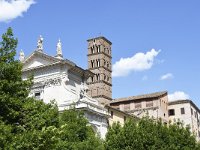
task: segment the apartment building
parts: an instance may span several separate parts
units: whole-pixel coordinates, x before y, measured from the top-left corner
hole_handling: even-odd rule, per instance
[[[167,92],[165,91],[161,92],[159,92],[148,94],[141,95],[128,97],[116,99],[110,102],[110,106],[116,109],[123,111],[127,113],[135,116],[139,118],[141,118],[145,116],[149,116],[155,118],[153,119],[158,119],[160,118],[163,122],[168,123],[168,99]]]
[[[197,140],[199,141],[200,139],[200,111],[198,107],[190,100],[175,100],[177,101],[172,101],[168,103],[168,108],[169,122],[172,123],[182,122],[183,123],[185,127],[189,125],[191,129],[190,129],[193,134],[195,135]]]

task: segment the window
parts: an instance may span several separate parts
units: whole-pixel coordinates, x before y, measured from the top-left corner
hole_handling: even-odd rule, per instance
[[[39,100],[40,98],[40,94],[41,96],[40,92],[36,92],[34,96],[35,96],[35,98]]]
[[[135,103],[135,107],[136,109],[141,108],[141,103]]]
[[[111,118],[113,118],[113,111],[111,111]]]
[[[92,76],[91,78],[91,82],[94,82],[94,78]]]
[[[99,61],[99,68],[101,64],[100,58]]]
[[[183,108],[181,108],[181,114],[185,114],[185,109]]]
[[[168,111],[169,115],[170,116],[174,116],[175,114],[175,110],[173,109],[169,109],[169,113]]]
[[[107,75],[107,81],[109,81],[109,77]]]
[[[94,45],[92,48],[91,46],[91,54],[94,54],[95,53],[94,49]]]
[[[96,59],[97,67],[100,67],[100,59],[98,59],[97,61]]]
[[[126,120],[126,116],[124,116],[124,123]]]
[[[100,75],[98,73],[96,76],[97,81],[101,80],[100,79]]]
[[[109,63],[107,61],[107,68],[109,68]]]
[[[147,101],[146,103],[146,107],[153,107],[153,101]]]
[[[100,45],[99,45],[95,48],[97,48],[97,53],[100,53]]]
[[[91,60],[91,67],[94,68],[94,60]]]
[[[191,113],[193,116],[193,109],[191,107]]]

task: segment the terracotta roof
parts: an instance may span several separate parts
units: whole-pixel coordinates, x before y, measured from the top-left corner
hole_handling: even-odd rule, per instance
[[[194,104],[192,100],[184,99],[186,100],[177,100],[168,102],[168,105],[174,105],[178,104],[189,103],[200,113],[200,109]]]
[[[157,98],[164,95],[167,95],[167,91],[161,91],[163,92],[159,92],[147,94],[134,96],[127,97],[115,99],[114,99],[109,103],[116,103],[120,102],[129,101],[143,99],[153,98]]]

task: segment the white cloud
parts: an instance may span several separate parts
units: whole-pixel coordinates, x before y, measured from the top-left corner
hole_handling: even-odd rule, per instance
[[[165,80],[172,79],[174,77],[172,73],[168,73],[166,74],[161,76],[160,80]]]
[[[191,98],[190,97],[190,96],[182,91],[177,91],[173,93],[168,95],[168,97],[169,101],[178,100],[183,100]]]
[[[0,0],[0,22],[8,22],[20,16],[29,9],[31,5],[35,3],[35,1],[33,0]]]
[[[115,77],[126,76],[132,72],[137,71],[142,71],[150,69],[154,63],[154,58],[159,54],[160,50],[158,51],[155,50],[155,49],[151,49],[153,50],[146,52],[148,53],[136,53],[134,56],[126,58],[122,58],[113,65],[113,77]]]

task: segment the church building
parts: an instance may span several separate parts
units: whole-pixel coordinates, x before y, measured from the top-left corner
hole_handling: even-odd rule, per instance
[[[106,71],[99,72],[98,77],[95,73],[94,66],[87,70],[83,69],[75,64],[75,63],[67,59],[64,59],[62,52],[62,45],[60,39],[58,42],[56,48],[56,56],[51,56],[46,53],[43,47],[43,40],[42,36],[40,36],[37,43],[37,47],[27,58],[22,50],[20,53],[20,60],[23,64],[22,77],[25,81],[29,76],[33,75],[34,79],[33,80],[34,83],[32,87],[30,92],[30,96],[37,98],[36,99],[44,101],[45,103],[49,103],[51,100],[55,100],[58,106],[60,112],[64,110],[64,109],[68,109],[74,106],[75,108],[83,110],[87,118],[95,131],[104,139],[108,126],[108,121],[109,115],[107,110],[101,102],[105,102],[107,99],[111,100],[111,94],[105,91],[111,90],[111,84],[110,77],[111,79],[111,74],[110,70],[106,68]],[[98,43],[103,41],[106,48],[110,48],[110,43],[106,40],[99,38],[102,40],[96,40],[96,44],[100,44]],[[107,59],[105,63],[109,63],[108,58],[110,59],[110,55],[102,53],[103,58]],[[110,79],[103,82],[102,77],[104,74]],[[96,57],[94,65],[97,65],[98,61],[102,58],[97,59]],[[96,90],[87,90],[92,86]],[[95,57],[91,57],[90,61]],[[94,44],[94,46],[100,46],[95,44]],[[98,98],[102,100],[103,101],[99,101]],[[91,81],[92,77],[94,80]],[[90,98],[89,94],[92,95]],[[94,49],[96,52],[96,47]],[[97,83],[96,85],[93,83]],[[88,43],[91,44],[91,42]],[[100,47],[101,50],[101,44]]]

